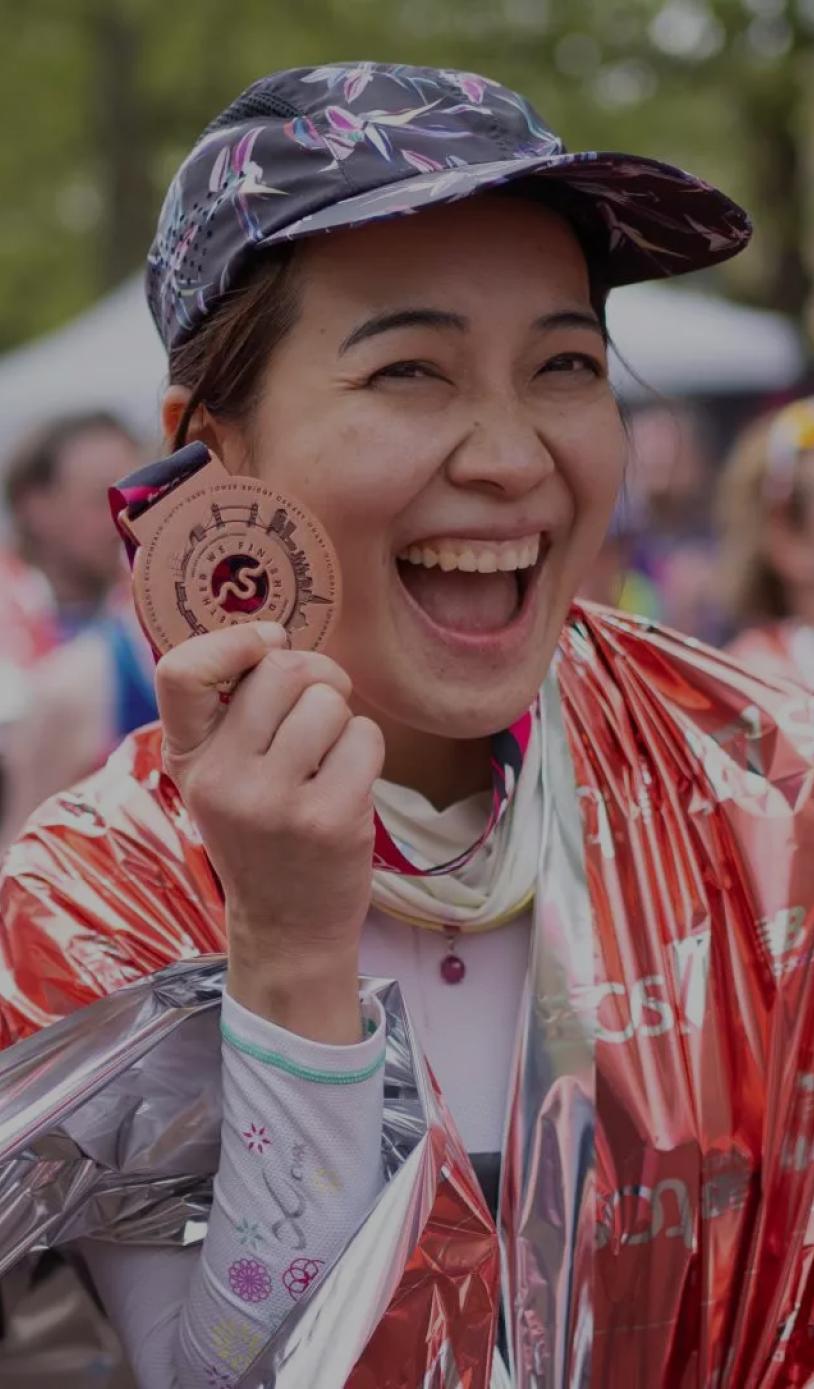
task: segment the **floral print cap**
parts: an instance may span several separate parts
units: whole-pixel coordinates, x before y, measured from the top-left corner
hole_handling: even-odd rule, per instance
[[[513,180],[544,178],[557,183],[557,204],[571,219],[609,286],[680,274],[717,263],[740,251],[752,231],[746,213],[719,191],[684,171],[656,161],[620,153],[570,153],[524,98],[496,82],[468,72],[366,62],[287,70],[259,79],[211,123],[177,173],[168,191],[148,258],[147,287],[151,310],[167,348],[190,336],[242,274],[256,250],[457,200]]]

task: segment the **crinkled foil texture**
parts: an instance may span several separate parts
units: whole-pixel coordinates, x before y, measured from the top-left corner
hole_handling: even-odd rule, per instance
[[[388,1181],[380,1199],[335,1265],[246,1373],[241,1384],[364,1389],[487,1389],[497,1311],[499,1262],[512,1384],[518,1389],[697,1389],[775,1389],[814,1382],[814,1333],[811,1212],[814,1195],[814,1004],[809,980],[814,930],[814,704],[805,692],[749,676],[724,657],[632,618],[585,606],[574,611],[543,698],[545,822],[529,975],[509,1093],[498,1238],[393,983],[376,980],[389,1022],[384,1150]],[[100,775],[41,809],[9,857],[0,898],[0,1028],[7,1051],[0,1064],[0,1268],[11,1268],[28,1249],[96,1230],[118,1240],[188,1242],[202,1237],[217,1154],[219,1065],[216,1017],[222,979],[223,941],[221,896],[194,829],[160,766],[160,735],[151,729],[128,741]]]
[[[172,965],[85,1008],[7,1050],[0,1062],[0,1274],[10,1269],[33,1247],[65,1245],[80,1235],[141,1244],[185,1245],[199,1241],[205,1230],[219,1145],[220,1083],[218,1015],[224,972],[222,955]],[[382,1158],[388,1180],[378,1203],[313,1296],[299,1306],[239,1380],[241,1386],[381,1386],[423,1382],[426,1367],[447,1361],[462,1384],[486,1384],[498,1286],[497,1236],[464,1151],[445,1119],[433,1080],[416,1049],[395,982],[368,981],[384,1005],[388,1028]],[[427,1329],[427,1338],[416,1342],[416,1324]]]

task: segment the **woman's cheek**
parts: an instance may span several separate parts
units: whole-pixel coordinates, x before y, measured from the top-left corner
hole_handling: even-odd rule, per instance
[[[347,517],[391,519],[400,514],[435,475],[440,465],[437,436],[424,428],[420,419],[397,418],[387,421],[375,418],[345,426],[336,432],[333,442],[323,451],[319,469],[323,476],[322,495],[335,495],[336,502]]]
[[[624,475],[626,448],[620,447],[613,420],[607,420],[605,437],[598,431],[567,455],[560,454],[561,465],[572,504],[572,521],[569,540],[563,555],[565,568],[562,572],[563,581],[571,596],[581,583],[598,555],[607,532]],[[622,441],[626,437],[621,429]]]
[[[571,461],[572,490],[580,512],[592,512],[601,524],[607,524],[623,479],[628,453],[627,436],[614,401],[612,407],[586,414],[582,428],[570,440],[568,455]]]

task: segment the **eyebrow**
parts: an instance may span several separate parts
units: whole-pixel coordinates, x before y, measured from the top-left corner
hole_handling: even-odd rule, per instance
[[[378,314],[365,321],[352,331],[340,346],[339,355],[343,354],[362,341],[386,332],[410,327],[428,327],[438,329],[453,329],[464,332],[469,326],[468,320],[462,316],[454,313],[428,308],[411,308]]]
[[[451,312],[428,308],[417,307],[378,314],[361,323],[344,339],[339,349],[340,357],[363,341],[387,332],[401,329],[419,327],[438,329],[453,329],[460,332],[466,332],[470,326],[469,320],[464,316]],[[556,328],[586,328],[594,331],[604,338],[602,326],[595,314],[585,311],[569,310],[543,315],[534,320],[531,326],[534,331],[550,331]]]
[[[599,333],[604,339],[605,335],[601,322],[594,312],[572,310],[570,311],[561,311],[541,316],[533,322],[532,329],[539,331],[549,331],[555,328],[586,328]]]

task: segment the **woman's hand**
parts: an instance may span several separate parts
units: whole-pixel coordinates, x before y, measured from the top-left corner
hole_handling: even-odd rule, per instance
[[[353,716],[348,705],[352,684],[339,666],[325,655],[286,650],[284,629],[273,623],[251,623],[192,638],[163,657],[157,668],[157,696],[164,729],[163,762],[196,822],[225,893],[229,950],[229,992],[239,1003],[289,1029],[323,1042],[350,1043],[360,1040],[358,993],[358,945],[370,898],[374,828],[372,786],[381,771],[384,753],[382,733],[369,719]],[[240,681],[227,705],[217,687]]]

